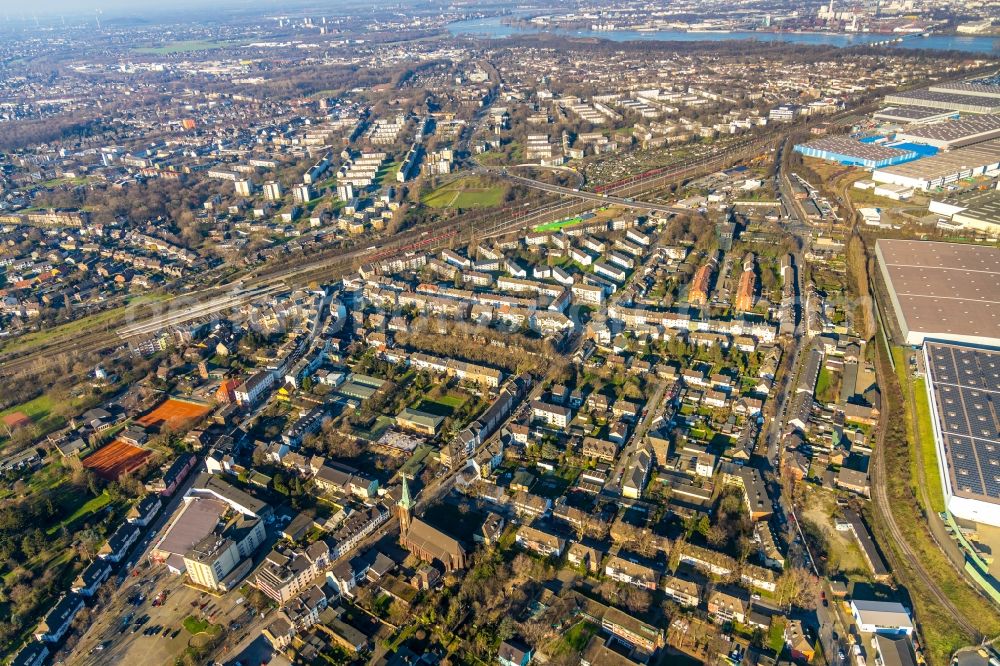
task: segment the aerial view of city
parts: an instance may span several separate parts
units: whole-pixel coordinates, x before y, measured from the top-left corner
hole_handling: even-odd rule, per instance
[[[182,0],[157,4],[119,0],[0,2],[0,664],[96,666],[531,666],[1000,666],[1000,3],[941,0],[391,0]]]

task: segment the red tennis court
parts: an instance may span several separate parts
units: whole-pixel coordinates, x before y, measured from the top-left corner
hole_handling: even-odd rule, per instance
[[[116,439],[81,461],[83,466],[94,471],[98,476],[110,481],[117,480],[122,476],[141,467],[153,453]]]

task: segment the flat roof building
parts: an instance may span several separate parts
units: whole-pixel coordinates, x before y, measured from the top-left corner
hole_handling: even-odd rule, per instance
[[[179,510],[159,541],[151,552],[151,557],[155,560],[166,563],[175,573],[182,573],[187,569],[182,557],[204,538],[212,532],[229,508],[225,502],[214,498],[189,498]]]
[[[873,633],[891,636],[909,636],[914,629],[910,613],[903,605],[897,602],[854,599],[850,603],[852,615],[857,623],[859,630],[863,633]]]
[[[932,200],[930,206],[930,212],[948,216],[952,224],[993,237],[1000,236],[1000,191],[996,190],[966,192],[959,195]]]
[[[858,513],[852,509],[844,509],[844,518],[850,527],[850,530],[854,535],[860,550],[865,561],[872,573],[875,580],[881,582],[889,580],[890,572],[869,531]]]
[[[918,124],[939,122],[951,118],[957,117],[957,111],[944,110],[913,106],[888,106],[873,114],[873,119],[877,120],[910,124]]]
[[[935,188],[939,188],[956,181],[981,175],[1000,166],[1000,140],[994,139],[930,156],[919,160],[875,169],[871,176],[875,182],[889,183],[926,191]]]
[[[234,581],[230,578],[230,573],[239,566],[241,562],[249,558],[265,539],[265,531],[264,522],[260,519],[239,514],[223,528],[214,530],[191,547],[184,555],[184,563],[191,582],[210,589],[226,591]],[[244,568],[248,573],[250,566],[248,561]]]
[[[899,332],[905,344],[919,346],[926,338],[983,345],[1000,346],[1000,249],[993,247],[925,241],[878,239],[875,247],[880,273],[886,287]]]
[[[1000,100],[980,95],[971,94],[967,91],[948,90],[942,91],[940,86],[935,86],[936,90],[923,89],[894,93],[885,97],[885,104],[916,106],[939,109],[953,110],[962,112],[987,114],[1000,112]]]
[[[928,90],[934,92],[957,93],[966,95],[986,97],[1000,100],[1000,74],[995,74],[990,76],[985,76],[958,82],[953,82],[937,84],[929,86]]]
[[[267,503],[254,497],[224,480],[220,476],[201,472],[185,495],[185,501],[193,497],[213,497],[226,503],[233,509],[249,516],[259,516],[269,512],[269,507]]]
[[[896,133],[895,140],[918,142],[944,149],[953,149],[1000,137],[1000,115],[973,115],[956,120],[908,128]]]
[[[879,168],[903,163],[919,158],[918,152],[885,146],[874,143],[866,143],[849,136],[827,136],[802,144],[795,145],[794,150],[804,155],[848,165],[869,168]]]
[[[929,341],[923,346],[928,380],[926,384],[941,478],[948,510],[954,517],[1000,527],[1000,418],[996,406],[1000,398],[1000,350]]]

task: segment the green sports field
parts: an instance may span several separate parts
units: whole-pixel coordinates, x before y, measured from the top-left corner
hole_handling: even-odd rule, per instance
[[[426,205],[433,208],[487,208],[502,205],[505,190],[504,186],[490,185],[476,178],[460,178],[433,191],[424,197],[422,201]]]
[[[576,225],[583,221],[581,217],[577,216],[569,219],[539,225],[534,228],[534,232],[551,232]]]

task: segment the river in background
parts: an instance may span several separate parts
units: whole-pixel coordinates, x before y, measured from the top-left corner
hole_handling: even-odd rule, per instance
[[[631,31],[547,30],[537,27],[517,27],[504,24],[505,15],[487,18],[456,22],[446,26],[453,36],[468,35],[492,38],[545,33],[570,37],[596,38],[612,41],[675,41],[682,42],[756,40],[762,42],[783,42],[844,47],[864,45],[893,38],[893,36],[867,33],[851,34],[736,31],[732,32]],[[942,34],[925,37],[907,36],[900,42],[891,44],[890,48],[949,50],[988,55],[1000,55],[1000,37],[949,35]]]

